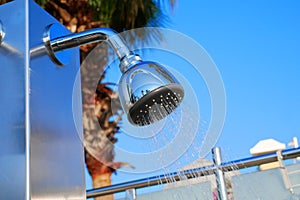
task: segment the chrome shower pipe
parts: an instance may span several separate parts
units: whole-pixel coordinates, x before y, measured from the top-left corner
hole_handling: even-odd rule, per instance
[[[120,71],[125,72],[129,67],[141,62],[141,58],[137,55],[130,51],[122,37],[118,36],[118,33],[111,29],[107,28],[96,28],[89,30],[85,31],[71,34],[51,39],[47,46],[47,42],[46,44],[47,49],[55,53],[60,51],[65,50],[83,45],[88,44],[100,42],[107,42],[113,49],[117,55],[120,61]]]
[[[148,61],[144,61],[137,55],[130,51],[122,37],[118,35],[118,33],[111,29],[107,28],[98,28],[71,34],[66,34],[64,29],[62,30],[57,24],[51,24],[46,27],[43,37],[43,41],[44,45],[36,47],[31,50],[31,56],[44,55],[46,49],[46,53],[50,56],[51,60],[59,66],[62,66],[70,60],[70,52],[68,49],[91,43],[106,42],[113,48],[120,61],[119,67],[121,72],[123,73],[118,85],[118,89],[120,96],[120,101],[123,109],[127,116],[129,121],[134,125],[141,126],[148,125],[164,118],[174,111],[182,101],[184,96],[184,89],[173,75],[161,65],[155,62]],[[163,98],[171,99],[163,103]],[[167,112],[161,112],[161,108],[165,110],[167,106]],[[156,117],[150,118],[153,113]],[[154,105],[158,102],[162,102],[158,105]],[[162,115],[158,113],[166,113]]]

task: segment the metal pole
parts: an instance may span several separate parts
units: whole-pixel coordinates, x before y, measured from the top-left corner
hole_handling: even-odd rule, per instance
[[[281,174],[285,185],[286,189],[290,189],[289,190],[293,195],[294,193],[294,191],[289,177],[288,172],[283,161],[282,152],[283,151],[279,150],[277,151],[276,152],[277,156],[280,169]]]
[[[224,174],[221,167],[222,162],[221,151],[219,147],[216,147],[212,149],[213,159],[214,164],[216,168],[215,173],[217,185],[218,192],[218,196],[220,200],[228,200],[226,185],[225,178]]]
[[[130,189],[126,190],[126,198],[124,199],[129,200],[136,200],[136,191],[133,187],[133,189]]]

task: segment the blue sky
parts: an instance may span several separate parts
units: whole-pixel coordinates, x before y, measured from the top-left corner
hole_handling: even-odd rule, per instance
[[[206,49],[216,64],[222,76],[227,95],[227,114],[224,129],[217,145],[228,148],[238,157],[250,156],[249,150],[260,139],[273,138],[287,144],[295,136],[300,136],[299,118],[300,112],[300,25],[299,1],[228,1],[208,2],[198,1],[192,4],[180,1],[173,18],[173,28],[193,38]]]
[[[286,144],[291,141],[293,136],[300,136],[300,59],[300,1],[273,1],[266,1],[179,1],[171,17],[172,22],[170,28],[180,32],[192,38],[206,50],[217,66],[222,78],[226,92],[227,111],[224,127],[217,145],[223,149],[223,154],[230,159],[236,159],[250,156],[249,149],[262,139],[273,138]],[[113,182],[121,182],[147,176],[147,174],[135,175],[123,174],[113,175]],[[126,142],[120,135],[118,143]],[[190,84],[196,87],[197,81]],[[92,188],[88,182],[86,188]]]

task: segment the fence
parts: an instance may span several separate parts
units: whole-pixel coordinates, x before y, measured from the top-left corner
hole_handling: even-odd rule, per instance
[[[117,184],[105,187],[87,190],[87,198],[89,198],[126,191],[131,196],[130,199],[136,199],[136,194],[135,190],[139,188],[143,188],[156,185],[168,183],[172,180],[180,181],[180,177],[184,176],[188,179],[195,178],[195,173],[198,176],[205,176],[209,174],[215,174],[217,183],[218,199],[224,200],[228,199],[226,186],[225,182],[224,173],[235,169],[241,169],[278,161],[279,165],[279,168],[269,171],[241,175],[233,178],[232,181],[234,193],[234,199],[247,199],[245,191],[243,191],[248,189],[243,187],[242,188],[243,182],[249,182],[244,185],[254,184],[252,180],[257,180],[264,181],[270,185],[274,195],[281,191],[274,188],[272,183],[277,183],[284,192],[280,192],[281,194],[286,196],[291,195],[291,196],[300,195],[300,179],[300,165],[286,166],[284,165],[283,160],[296,158],[300,156],[300,148],[297,148],[280,151],[273,153],[236,160],[228,162],[222,162],[220,149],[217,147],[212,150],[214,163],[213,165],[197,168],[190,170],[172,173],[167,176],[165,174]],[[270,187],[264,186],[265,187],[263,192],[266,193],[266,189]],[[248,198],[253,199],[251,195],[247,194]],[[252,185],[253,191],[257,189]],[[261,194],[254,192],[256,196]],[[147,199],[145,196],[140,199]],[[278,199],[278,194],[274,199]],[[265,179],[260,179],[259,177],[263,177]],[[293,177],[298,177],[299,174],[299,179]],[[279,179],[283,180],[278,182]],[[277,179],[274,181],[274,177]]]

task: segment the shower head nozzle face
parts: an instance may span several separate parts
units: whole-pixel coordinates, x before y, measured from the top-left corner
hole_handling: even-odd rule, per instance
[[[151,124],[164,118],[174,111],[182,101],[184,94],[183,88],[178,84],[171,84],[159,87],[153,90],[145,95],[136,102],[129,110],[129,115],[131,119],[131,122],[138,126],[142,126]]]
[[[164,118],[174,111],[182,101],[184,96],[184,89],[172,75],[172,74],[160,65],[154,62],[141,62],[136,65],[125,72],[122,77],[119,84],[119,93],[120,99],[123,109],[127,115],[130,122],[134,125],[139,126],[143,126],[151,124]]]

